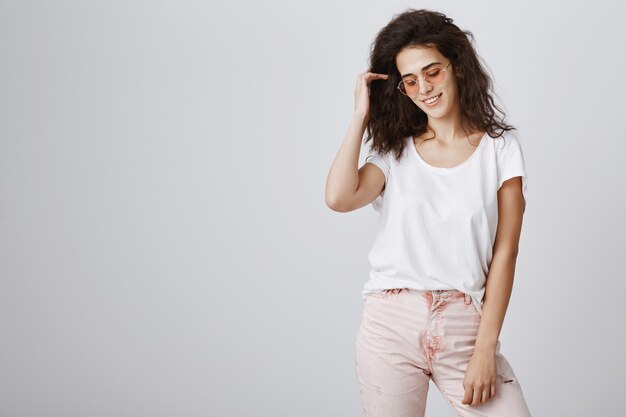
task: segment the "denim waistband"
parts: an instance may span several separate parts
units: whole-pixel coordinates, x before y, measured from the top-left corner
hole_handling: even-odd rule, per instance
[[[382,291],[385,293],[393,293],[397,294],[403,291],[417,291],[422,292],[429,293],[433,299],[448,299],[459,298],[463,297],[465,304],[471,304],[473,300],[471,296],[468,294],[455,289],[424,290],[417,290],[406,288],[398,288],[396,289],[390,289]]]
[[[464,297],[464,302],[468,305],[472,303],[472,299],[470,295],[455,289],[449,290],[428,290],[432,295],[434,299],[448,299],[456,297]]]

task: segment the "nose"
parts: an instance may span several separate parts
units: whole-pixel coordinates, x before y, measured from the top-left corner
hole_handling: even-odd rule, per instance
[[[419,79],[418,81],[419,89],[419,93],[424,94],[422,95],[427,96],[427,92],[431,91],[431,84],[429,83],[424,79]]]

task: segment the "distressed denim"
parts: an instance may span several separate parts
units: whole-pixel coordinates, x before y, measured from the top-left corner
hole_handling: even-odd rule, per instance
[[[461,404],[465,393],[463,382],[466,369],[473,352],[481,316],[476,309],[470,296],[457,290],[416,290],[403,288],[371,294],[364,301],[362,317],[356,340],[355,365],[365,417],[424,417],[430,379],[435,384],[449,404],[455,416],[470,417],[530,417],[530,412],[523,394],[521,385],[510,363],[500,351],[501,341],[497,341],[496,354],[497,382],[496,395],[478,405]]]

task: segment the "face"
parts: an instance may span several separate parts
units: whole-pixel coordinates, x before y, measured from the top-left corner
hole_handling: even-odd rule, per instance
[[[429,82],[423,78],[428,73],[433,74],[433,67],[445,68],[451,61],[444,57],[435,47],[417,46],[412,46],[403,49],[396,57],[396,65],[403,79],[419,77],[415,88],[419,87],[416,92],[405,99],[410,99],[431,118],[445,118],[458,112],[458,94],[457,81],[452,64],[446,69],[443,81],[436,83]],[[442,94],[437,101],[431,105],[426,104],[423,100]],[[433,62],[438,64],[430,66]]]

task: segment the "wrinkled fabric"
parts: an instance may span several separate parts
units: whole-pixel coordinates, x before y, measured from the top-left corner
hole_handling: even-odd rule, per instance
[[[500,351],[501,342],[497,342],[496,355],[497,380],[496,395],[476,406],[461,403],[465,394],[463,383],[466,369],[473,352],[481,316],[473,305],[473,297],[457,290],[416,290],[404,288],[371,294],[364,301],[362,316],[356,340],[355,364],[365,417],[424,417],[429,385],[431,380],[447,400],[455,416],[467,417],[530,417],[530,412],[523,394],[522,387],[510,363]]]
[[[411,288],[417,290],[434,290],[455,289],[468,294],[474,298],[476,309],[481,312],[487,278],[493,256],[498,223],[498,191],[505,181],[516,176],[521,177],[523,198],[527,200],[527,177],[521,142],[515,133],[510,131],[495,139],[485,134],[471,156],[459,165],[449,168],[431,166],[419,156],[411,135],[407,136],[403,154],[398,161],[393,153],[380,154],[372,151],[365,161],[378,166],[385,176],[384,190],[371,204],[380,214],[374,242],[368,254],[371,267],[368,281],[364,283],[361,293],[363,298],[372,293],[395,288]]]

